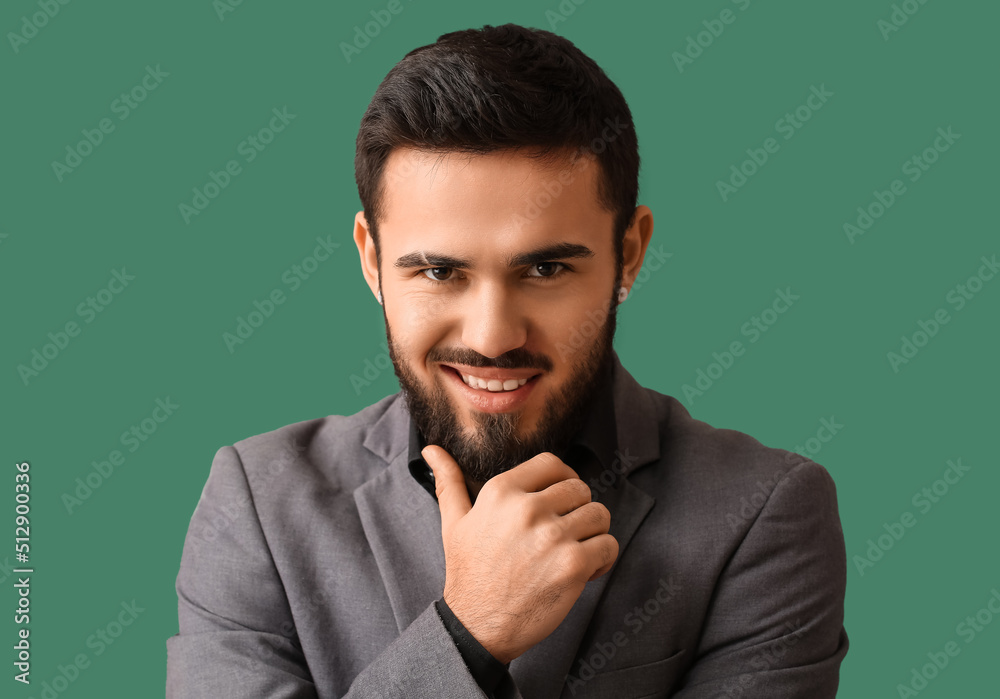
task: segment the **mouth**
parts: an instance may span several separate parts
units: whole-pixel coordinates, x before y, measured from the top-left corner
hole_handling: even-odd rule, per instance
[[[542,376],[541,372],[534,370],[500,370],[493,368],[460,368],[442,363],[440,367],[447,380],[471,407],[483,412],[506,412],[520,407],[527,399]]]

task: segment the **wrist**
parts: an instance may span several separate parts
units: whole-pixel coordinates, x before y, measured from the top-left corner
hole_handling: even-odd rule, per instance
[[[484,641],[477,638],[477,639],[486,651],[490,653],[491,656],[503,665],[508,665],[514,659],[509,652],[502,649],[499,646],[488,641]]]
[[[473,615],[463,610],[460,605],[456,606],[447,597],[443,595],[442,600],[450,612],[473,638],[496,660],[502,664],[508,665],[516,656],[511,653],[500,640],[499,636],[490,632],[488,623],[482,623]]]

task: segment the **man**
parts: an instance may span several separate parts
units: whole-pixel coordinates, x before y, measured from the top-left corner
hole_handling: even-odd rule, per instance
[[[631,114],[619,90],[590,58],[555,34],[509,25],[451,33],[409,54],[386,75],[361,122],[355,169],[362,204],[353,228],[364,278],[383,309],[392,361],[402,390],[349,417],[331,416],[284,427],[219,450],[191,523],[177,580],[181,632],[167,641],[169,697],[682,697],[834,697],[848,641],[843,626],[846,561],[833,481],[823,467],[784,450],[765,447],[747,435],[698,422],[673,398],[642,387],[625,371],[612,347],[617,311],[640,270],[654,228],[650,209],[637,205],[639,154]]]

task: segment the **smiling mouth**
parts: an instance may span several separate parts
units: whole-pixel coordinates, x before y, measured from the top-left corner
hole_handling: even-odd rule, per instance
[[[493,378],[477,376],[473,373],[465,373],[449,365],[442,366],[456,375],[471,389],[491,393],[505,393],[515,391],[521,387],[536,380],[541,374],[535,374],[529,377],[517,378],[513,377],[505,378]],[[524,373],[522,370],[516,373]]]

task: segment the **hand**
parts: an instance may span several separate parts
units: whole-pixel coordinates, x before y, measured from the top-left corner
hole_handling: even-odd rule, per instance
[[[591,490],[568,465],[547,451],[484,483],[473,508],[460,467],[442,447],[430,445],[421,452],[433,471],[441,516],[443,545],[446,563],[444,600],[469,632],[500,662],[507,664],[551,634],[563,620],[584,589],[586,583],[609,572],[619,553],[618,541],[609,534],[610,514],[603,504],[591,501]]]

